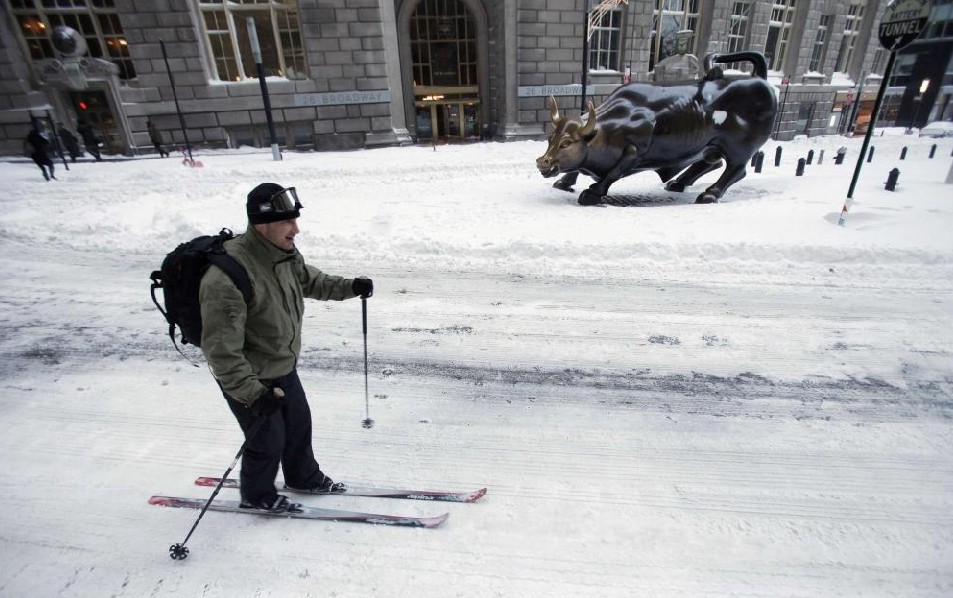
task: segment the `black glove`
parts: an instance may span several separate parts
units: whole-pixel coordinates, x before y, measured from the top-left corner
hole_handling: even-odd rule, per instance
[[[365,299],[371,297],[373,294],[373,283],[371,279],[366,277],[359,277],[352,280],[352,290],[355,294],[360,296]]]
[[[255,415],[259,417],[267,417],[277,412],[282,407],[284,394],[283,390],[278,387],[271,389],[267,389],[249,406],[249,410]]]

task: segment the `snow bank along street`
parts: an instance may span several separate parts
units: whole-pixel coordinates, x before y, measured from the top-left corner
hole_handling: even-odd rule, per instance
[[[545,144],[528,142],[285,155],[277,164],[268,152],[196,152],[204,168],[186,168],[175,158],[76,163],[48,184],[29,160],[0,163],[0,386],[0,596],[628,597],[633,596],[950,596],[953,589],[953,185],[946,184],[953,143],[888,132],[873,139],[875,159],[864,165],[845,227],[836,226],[862,140],[830,136],[782,143],[782,165],[774,168],[774,141],[766,144],[764,173],[750,173],[713,206],[691,203],[712,175],[682,194],[665,192],[654,173],[635,174],[613,185],[609,206],[584,208],[539,176],[534,163]],[[297,244],[310,263],[332,274],[372,276],[376,294],[368,301],[371,431],[360,427],[365,414],[360,302],[308,303],[300,374],[312,404],[317,459],[331,476],[354,484],[444,490],[490,489],[478,503],[459,504],[358,497],[306,497],[310,506],[416,515],[451,514],[440,529],[417,529],[207,513],[190,542],[191,558],[173,563],[166,548],[184,538],[197,512],[150,506],[153,493],[208,498],[211,489],[193,486],[196,476],[221,474],[243,440],[204,364],[195,369],[175,352],[149,296],[148,275],[179,242],[226,227],[243,232],[245,193],[264,180],[296,187],[304,205]],[[813,149],[816,159],[796,178],[796,162]],[[883,189],[890,169],[901,170],[896,192]],[[843,166],[832,162],[841,145],[849,150]]]

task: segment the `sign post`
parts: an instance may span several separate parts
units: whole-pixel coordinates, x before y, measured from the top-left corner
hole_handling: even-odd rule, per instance
[[[885,92],[888,86],[897,51],[915,41],[924,29],[930,14],[931,0],[893,0],[886,8],[878,29],[878,35],[881,45],[890,52],[881,85],[876,98],[874,107],[845,201],[838,222],[839,226],[844,226],[861,168],[869,146],[876,120],[879,114]]]

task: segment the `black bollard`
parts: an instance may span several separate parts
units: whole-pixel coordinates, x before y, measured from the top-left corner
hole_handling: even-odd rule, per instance
[[[757,151],[754,157],[755,161],[754,169],[757,174],[762,172],[764,157],[764,151]]]
[[[753,153],[755,154],[752,154],[750,163],[750,167],[753,168],[756,166],[757,160],[757,152]]]
[[[904,146],[901,151],[900,156],[900,160],[905,160],[908,148],[905,146]]]
[[[814,155],[814,151],[813,149],[808,151],[806,162],[807,165],[811,165],[813,163]]]
[[[835,158],[835,165],[839,165],[843,164],[847,151],[846,147],[841,147],[836,151]]]
[[[929,159],[933,159],[937,148],[937,144],[933,144],[930,151],[929,155]]]
[[[818,158],[817,164],[820,165],[823,163],[824,158],[825,150],[821,149],[819,153]]]
[[[796,171],[796,176],[803,176],[805,167],[805,162],[806,162],[804,158],[800,158],[798,161]]]
[[[887,180],[885,186],[886,190],[891,191],[895,191],[900,172],[896,167],[889,172]]]
[[[780,166],[782,151],[781,145],[776,148],[775,157],[775,165],[776,167]]]
[[[867,161],[868,163],[872,162],[874,155],[875,148],[876,147],[872,146],[869,149],[869,153],[867,157]]]

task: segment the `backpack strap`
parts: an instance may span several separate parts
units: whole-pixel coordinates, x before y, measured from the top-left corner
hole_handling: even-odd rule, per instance
[[[253,290],[250,279],[246,270],[235,258],[223,252],[209,252],[207,255],[208,261],[222,270],[233,282],[242,294],[246,305],[249,303],[253,295]]]
[[[169,335],[178,350],[174,335],[174,330],[175,326],[174,322],[170,317],[168,313],[159,303],[156,297],[156,290],[164,287],[161,282],[162,278],[161,270],[154,270],[150,276],[152,283],[150,289],[151,298],[156,307],[165,318],[169,324]]]

